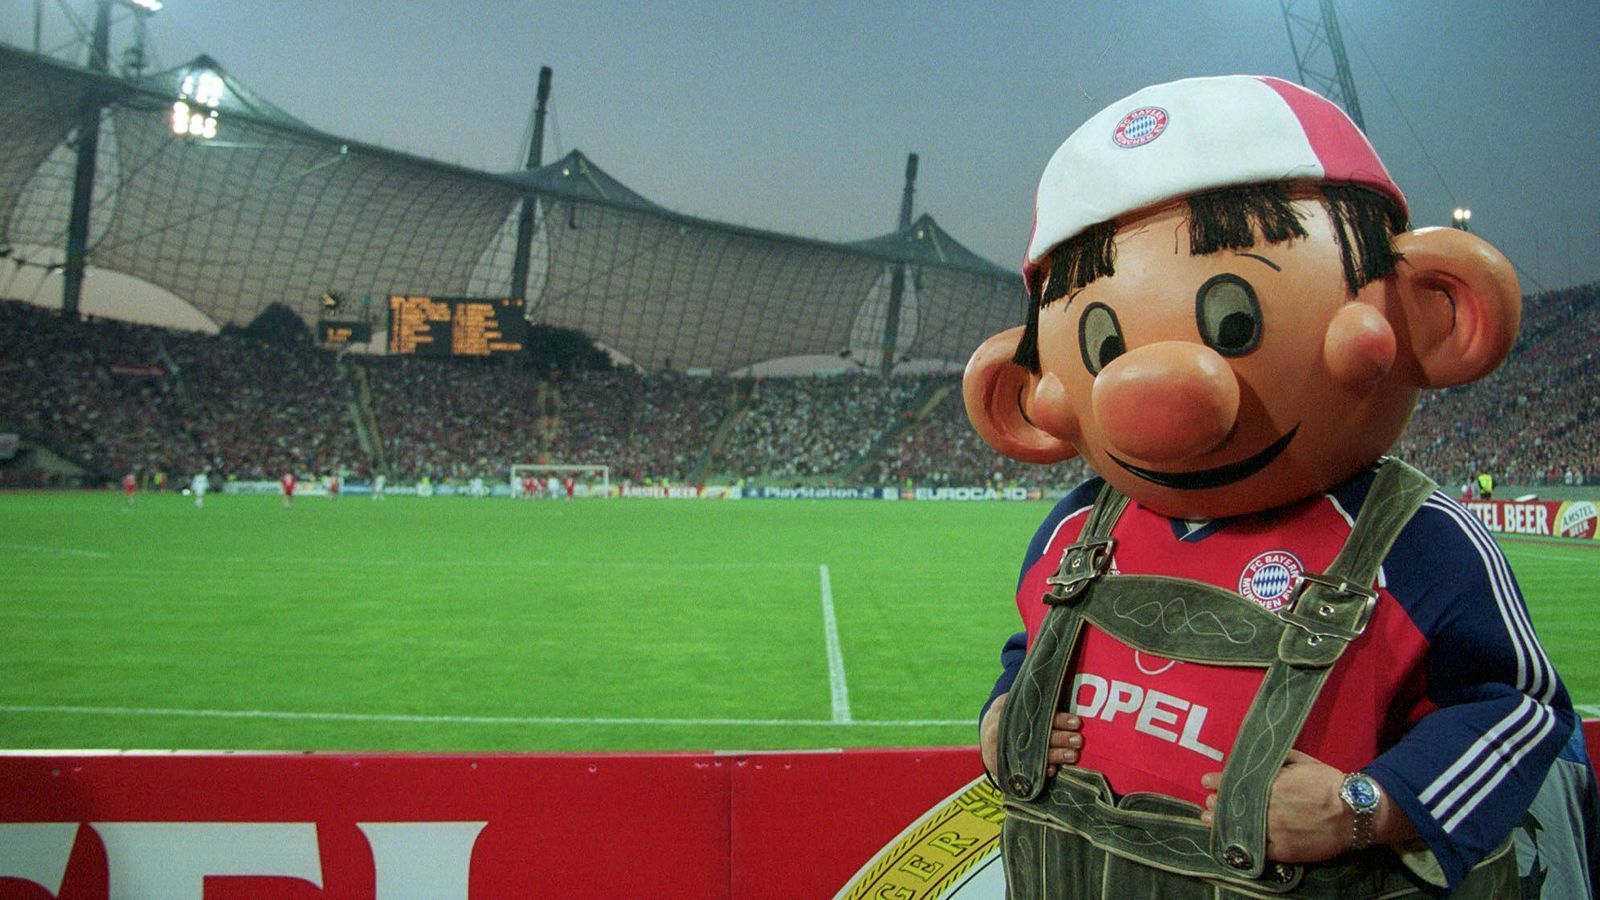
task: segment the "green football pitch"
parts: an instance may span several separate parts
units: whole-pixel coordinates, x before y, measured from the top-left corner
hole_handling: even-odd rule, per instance
[[[202,510],[178,495],[142,495],[127,509],[119,495],[0,493],[0,748],[104,748],[597,751],[757,749],[972,744],[976,712],[998,671],[997,651],[1017,623],[1010,595],[1022,549],[1048,506],[1038,503],[539,501],[302,496],[287,510],[276,497],[211,495]],[[1547,648],[1579,704],[1600,704],[1600,637],[1587,596],[1600,571],[1600,544],[1520,541],[1505,544]]]

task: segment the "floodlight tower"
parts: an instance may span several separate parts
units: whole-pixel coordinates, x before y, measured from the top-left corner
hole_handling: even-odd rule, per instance
[[[1322,94],[1342,107],[1360,129],[1366,131],[1359,103],[1332,0],[1280,0],[1300,83]],[[1316,6],[1315,13],[1306,8]]]
[[[900,317],[906,280],[906,263],[896,263],[891,276],[890,293],[887,309],[880,366],[882,375],[886,377],[891,374],[896,361],[898,337],[898,322]],[[902,236],[910,228],[913,205],[914,187],[918,166],[918,155],[914,153],[908,155],[903,193],[898,222],[898,231]]]
[[[76,146],[77,153],[63,272],[62,315],[76,317],[82,290],[96,162],[99,144],[100,118],[106,100],[99,92],[92,90],[85,93],[79,113]],[[109,53],[111,0],[100,0],[97,6],[87,68],[102,73],[109,72]]]
[[[142,77],[145,61],[146,28],[149,17],[162,9],[162,3],[158,0],[123,0],[124,4],[132,10],[134,15],[134,37],[124,56],[125,62],[124,66],[125,74],[135,79]]]
[[[532,241],[536,230],[535,213],[536,195],[530,191],[524,194],[517,227],[516,244],[511,283],[511,295],[516,299],[525,300]],[[536,98],[536,107],[533,133],[529,148],[525,169],[530,172],[542,166],[543,139],[544,127],[551,86],[552,69],[545,65],[540,70]]]
[[[79,111],[75,139],[76,159],[65,256],[62,265],[63,279],[62,314],[75,317],[80,304],[90,229],[90,216],[100,134],[100,118],[108,101],[103,91],[90,88],[85,94]],[[87,68],[98,73],[110,73],[110,40],[111,12],[114,0],[97,0],[94,23],[90,38]],[[136,23],[135,43],[128,54],[136,77],[143,67],[145,19],[163,7],[159,0],[115,0],[133,11]],[[38,12],[36,8],[36,33],[38,28]]]

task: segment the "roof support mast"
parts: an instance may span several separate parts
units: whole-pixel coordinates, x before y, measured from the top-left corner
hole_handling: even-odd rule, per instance
[[[532,241],[537,228],[535,220],[536,195],[528,191],[523,197],[517,227],[516,248],[511,279],[511,296],[519,300],[526,300]],[[540,69],[534,117],[534,127],[525,167],[528,172],[542,167],[544,128],[551,85],[552,69],[545,65]]]
[[[905,263],[896,263],[893,269],[885,323],[882,354],[880,363],[882,376],[888,377],[892,372],[897,359],[898,329],[906,280],[907,268]],[[908,157],[897,231],[903,233],[910,228],[913,206],[914,188],[918,165],[918,155],[912,152]]]
[[[1322,94],[1342,107],[1362,132],[1366,132],[1360,106],[1332,0],[1279,0],[1301,84]],[[1301,8],[1315,4],[1318,9],[1314,14]]]
[[[90,227],[90,216],[99,142],[100,120],[104,100],[97,91],[89,91],[85,96],[80,112],[75,144],[77,152],[63,273],[62,315],[73,317],[77,315],[81,298]],[[88,68],[100,72],[109,72],[109,43],[111,0],[98,0]]]

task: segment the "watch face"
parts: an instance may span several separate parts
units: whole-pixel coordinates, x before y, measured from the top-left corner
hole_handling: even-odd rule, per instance
[[[1344,790],[1351,805],[1360,811],[1376,806],[1378,799],[1378,790],[1376,785],[1369,777],[1351,777],[1344,782]]]

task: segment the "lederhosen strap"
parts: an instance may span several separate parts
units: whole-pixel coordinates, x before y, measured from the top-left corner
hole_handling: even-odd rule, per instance
[[[1369,586],[1402,527],[1437,485],[1407,464],[1388,458],[1380,468],[1346,542],[1325,573],[1302,575],[1287,606],[1275,615],[1229,591],[1187,579],[1158,576],[1106,575],[1116,542],[1109,535],[1127,500],[1107,484],[1097,499],[1077,542],[1067,549],[1044,600],[1052,606],[1025,661],[1003,716],[998,775],[1010,801],[1023,801],[1029,814],[1057,818],[1098,847],[1166,869],[1235,882],[1273,893],[1291,891],[1301,881],[1301,867],[1266,863],[1266,804],[1274,780],[1337,658],[1366,628],[1378,597]],[[1050,722],[1059,704],[1069,664],[1085,621],[1137,650],[1188,662],[1266,667],[1263,682],[1245,717],[1224,768],[1214,826],[1208,829],[1182,810],[1157,812],[1120,806],[1099,774],[1067,767],[1048,786],[1044,778]]]

